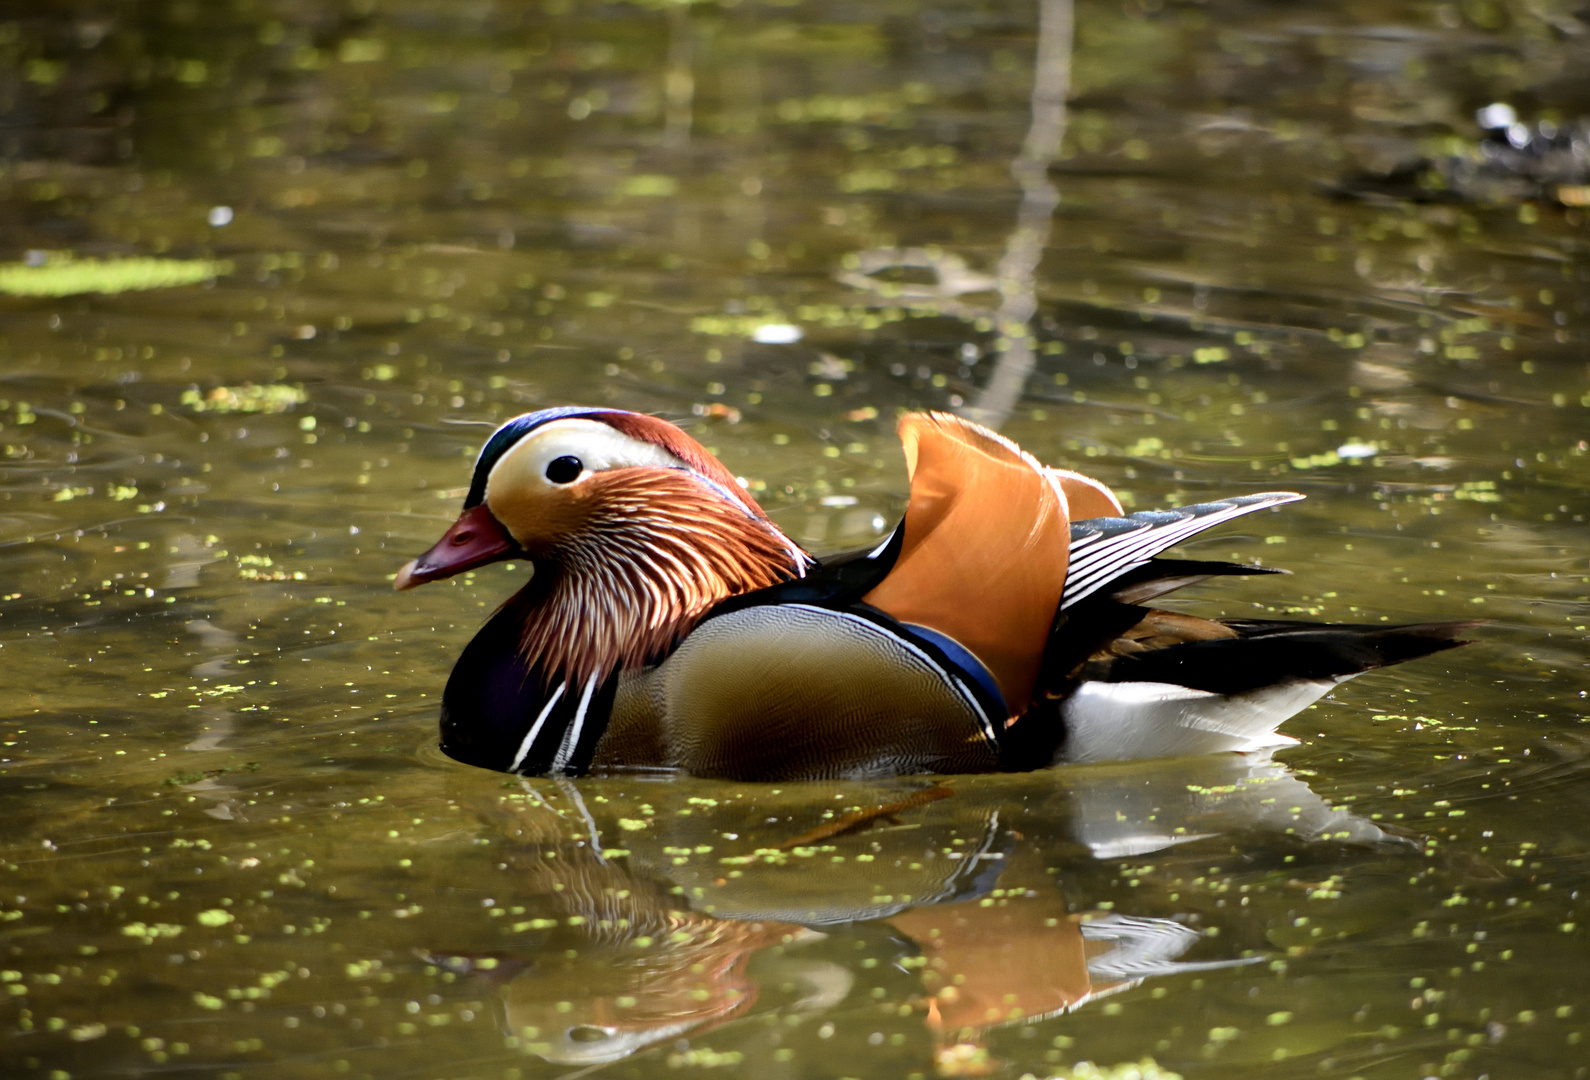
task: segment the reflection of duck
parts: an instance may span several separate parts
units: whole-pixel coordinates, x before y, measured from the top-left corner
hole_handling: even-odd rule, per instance
[[[772,523],[723,465],[670,423],[618,410],[562,408],[521,416],[496,431],[479,456],[463,514],[438,544],[398,574],[401,589],[502,558],[528,556],[537,568],[530,582],[489,621],[459,659],[444,695],[443,748],[460,761],[529,774],[660,766],[747,780],[1031,769],[1064,760],[1124,759],[1277,745],[1275,726],[1347,677],[1452,646],[1458,624],[1387,628],[1192,618],[1142,607],[1143,602],[1210,575],[1258,573],[1257,568],[1156,559],[1157,554],[1209,527],[1301,496],[1272,492],[1127,517],[1106,487],[1076,474],[1048,469],[994,433],[948,415],[907,415],[899,425],[912,480],[905,521],[876,549],[816,564]]]
[[[726,801],[646,792],[656,823],[646,829],[615,829],[604,814],[628,821],[605,794],[589,800],[570,783],[541,789],[517,811],[490,814],[516,849],[505,854],[508,868],[578,925],[533,951],[474,958],[426,954],[433,962],[496,984],[506,1030],[537,1055],[566,1065],[608,1062],[757,1015],[828,1013],[849,998],[855,978],[850,941],[821,944],[830,932],[872,942],[898,972],[915,974],[891,991],[894,1011],[917,1015],[932,1043],[935,1067],[944,1075],[976,1073],[989,1063],[985,1037],[999,1028],[1039,1021],[1153,977],[1243,963],[1229,959],[1180,960],[1202,935],[1177,921],[1096,911],[1072,912],[1046,867],[1055,856],[1012,830],[1006,804],[1024,802],[1010,785],[914,800],[881,786],[866,793],[884,800],[870,809],[829,816],[838,787],[809,786]],[[622,857],[603,853],[602,832],[615,831],[634,848]],[[1182,769],[1148,785],[1167,790],[1192,778],[1219,778]],[[1087,798],[1081,785],[1054,805],[1063,809]],[[1217,832],[1236,823],[1216,813],[1204,824]],[[825,829],[806,828],[813,818],[828,821]]]
[[[1142,855],[1233,831],[1281,833],[1306,841],[1325,840],[1355,844],[1406,844],[1400,835],[1386,832],[1369,820],[1328,804],[1281,764],[1263,753],[1177,759],[1138,765],[1109,764],[1063,778],[1059,788],[1070,798],[1069,836],[1086,847],[1096,859],[1111,859]]]
[[[557,821],[542,814],[530,831],[533,844],[525,844],[525,829],[509,830],[521,846],[508,858],[508,867],[527,877],[531,892],[551,897],[578,929],[579,949],[542,949],[531,958],[425,955],[436,964],[498,984],[505,1029],[545,1059],[569,1065],[616,1061],[663,1041],[705,1031],[749,1012],[759,999],[759,986],[746,972],[750,958],[770,946],[801,944],[824,936],[798,925],[768,920],[740,921],[715,918],[680,905],[664,884],[634,875],[586,841],[571,844],[557,839]],[[800,986],[804,993],[790,1008],[798,1012],[825,1008],[847,995],[853,977],[839,966],[791,958],[782,961],[779,976]]]
[[[914,909],[889,920],[921,948],[924,1022],[935,1039],[935,1065],[940,1075],[975,1075],[994,1070],[983,1043],[988,1032],[1011,1025],[1033,1023],[1079,1007],[1093,999],[1129,988],[1152,976],[1232,966],[1243,961],[1179,962],[1178,958],[1201,939],[1198,932],[1169,919],[1126,917],[1107,912],[1069,913],[1065,899],[1029,860],[1018,861],[1000,879],[992,905],[985,900]]]
[[[769,947],[818,935],[784,924],[746,923],[696,916],[684,919],[649,947],[636,947],[634,939],[597,955],[550,961],[511,980],[502,990],[505,1026],[515,1033],[535,1032],[526,1042],[544,1059],[567,1064],[584,1064],[618,1060],[666,1040],[704,1032],[748,1012],[758,1001],[759,985],[746,971],[752,956]],[[819,1009],[847,995],[853,978],[838,965],[784,961],[776,977],[798,981],[806,993],[792,1008],[796,1013]]]

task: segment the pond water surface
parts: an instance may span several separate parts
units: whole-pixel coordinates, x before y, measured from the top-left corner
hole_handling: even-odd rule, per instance
[[[1585,647],[1590,608],[1589,188],[1569,183],[1483,204],[1442,189],[1433,162],[1476,153],[1473,111],[1495,101],[1560,126],[1590,112],[1590,10],[1572,0],[1348,3],[810,0],[674,3],[178,0],[169,3],[13,5],[0,37],[0,491],[0,1072],[9,1077],[819,1077],[1046,1076],[1145,1060],[1185,1077],[1562,1078],[1590,1076],[1590,738]],[[906,480],[892,425],[905,408],[965,409],[1047,461],[1097,474],[1137,510],[1271,488],[1304,491],[1309,501],[1205,535],[1191,549],[1295,572],[1188,592],[1183,610],[1367,622],[1486,618],[1475,645],[1355,681],[1286,725],[1301,743],[1268,759],[1215,757],[1012,776],[773,787],[639,777],[527,782],[451,763],[434,749],[437,699],[454,656],[526,569],[503,565],[407,594],[389,581],[454,518],[486,427],[523,410],[575,401],[649,411],[680,421],[742,476],[784,529],[818,553],[872,542],[902,514]],[[1359,181],[1414,163],[1405,191]]]

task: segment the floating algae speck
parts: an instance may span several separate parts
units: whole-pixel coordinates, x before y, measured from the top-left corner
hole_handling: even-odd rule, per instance
[[[1182,1080],[1181,1075],[1163,1068],[1150,1058],[1145,1058],[1141,1062],[1123,1064],[1110,1067],[1096,1065],[1090,1061],[1081,1061],[1059,1071],[1053,1080]]]
[[[307,394],[301,387],[278,384],[258,385],[247,383],[238,387],[219,386],[202,395],[196,387],[183,392],[181,403],[198,412],[208,411],[222,413],[280,413],[307,401]]]
[[[57,297],[89,293],[112,294],[130,291],[177,287],[197,284],[229,272],[232,265],[227,261],[144,258],[107,259],[75,259],[68,255],[31,256],[26,262],[0,264],[0,293],[14,296]]]

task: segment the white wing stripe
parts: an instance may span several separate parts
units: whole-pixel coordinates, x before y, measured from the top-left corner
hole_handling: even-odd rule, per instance
[[[1162,526],[1158,529],[1146,528],[1121,533],[1079,557],[1073,563],[1080,574],[1084,574],[1099,566],[1117,562],[1122,552],[1133,550],[1145,543],[1150,545],[1165,538],[1174,536],[1186,531],[1186,525],[1199,519],[1189,519]]]
[[[1237,516],[1261,508],[1265,502],[1242,506],[1228,507],[1214,513],[1189,518],[1144,531],[1137,530],[1114,537],[1111,541],[1087,553],[1076,561],[1076,589],[1068,591],[1068,600],[1075,603],[1109,579],[1138,565],[1181,540]]]
[[[1080,560],[1078,573],[1079,583],[1095,578],[1102,572],[1124,571],[1132,561],[1143,561],[1183,540],[1225,520],[1231,515],[1218,514],[1200,518],[1194,518],[1145,531],[1125,534],[1096,549]]]
[[[1071,549],[1075,557],[1070,561],[1061,608],[1067,608],[1090,595],[1112,580],[1145,563],[1160,552],[1199,532],[1242,515],[1303,497],[1294,493],[1276,492],[1254,497],[1208,512],[1157,525],[1150,523],[1106,537],[1101,531],[1079,537]]]
[[[1068,569],[1066,597],[1069,602],[1080,600],[1103,584],[1182,540],[1224,520],[1220,514],[1204,518],[1196,518],[1159,529],[1129,533],[1117,538],[1115,542],[1098,550],[1088,560],[1078,560],[1075,576]],[[1075,579],[1075,591],[1071,588]]]
[[[1181,540],[1217,523],[1219,518],[1197,519],[1145,533],[1132,533],[1118,538],[1116,542],[1099,550],[1094,558],[1079,562],[1074,575],[1068,570],[1066,597],[1071,602],[1081,599],[1109,580],[1138,565]]]

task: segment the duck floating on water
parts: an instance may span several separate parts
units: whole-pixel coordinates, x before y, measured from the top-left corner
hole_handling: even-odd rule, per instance
[[[1349,677],[1459,645],[1466,622],[1370,626],[1195,617],[1144,606],[1150,600],[1207,577],[1280,572],[1249,565],[1161,558],[1160,553],[1208,528],[1304,497],[1291,491],[1250,494],[1176,509],[1127,514],[1107,486],[1077,473],[1045,467],[1005,437],[948,413],[907,413],[898,424],[911,482],[904,520],[873,549],[815,560],[778,528],[726,467],[678,427],[656,417],[607,408],[560,407],[518,416],[496,429],[476,461],[463,512],[435,546],[397,573],[395,588],[406,589],[506,558],[532,562],[532,579],[497,611],[465,649],[446,684],[441,717],[441,749],[461,762],[529,776],[658,768],[749,781],[1031,770],[1055,764],[1264,749],[1292,743],[1276,727]]]

